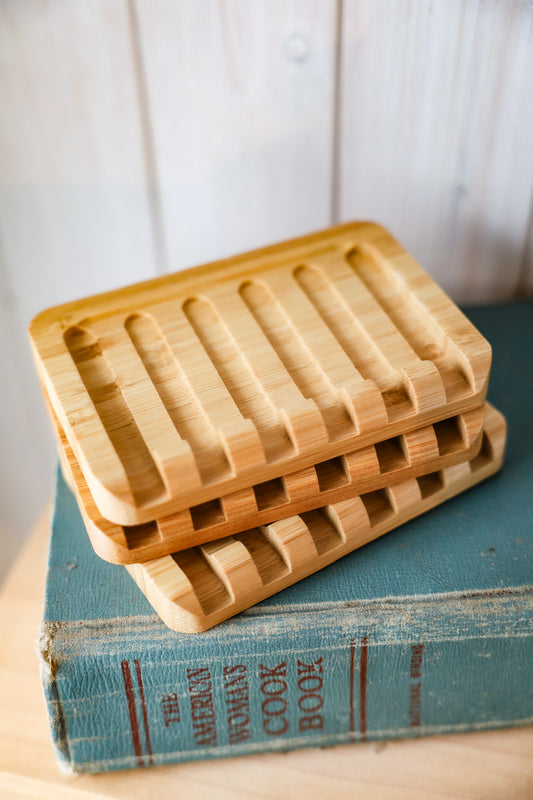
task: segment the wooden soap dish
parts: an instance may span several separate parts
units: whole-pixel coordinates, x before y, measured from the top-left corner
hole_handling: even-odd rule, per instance
[[[491,360],[491,346],[431,279],[381,226],[354,222],[248,254],[48,310],[31,322],[30,331],[39,375],[102,516],[120,525],[140,525],[268,481],[479,407],[484,402]]]
[[[57,420],[51,412],[55,424],[65,477],[75,493],[94,549],[103,558],[113,563],[125,564],[144,561],[239,532],[246,528],[267,524],[281,517],[291,516],[370,491],[378,490],[426,473],[440,470],[476,455],[481,448],[485,406],[441,422],[316,465],[265,484],[260,484],[162,519],[136,526],[119,526],[104,519],[97,508],[70,446]]]
[[[505,420],[493,407],[488,407],[482,449],[472,460],[380,490],[349,499],[309,512],[142,564],[133,564],[126,567],[165,624],[175,631],[194,632],[205,630],[289,586],[363,545],[481,481],[496,472],[502,464],[506,434]]]

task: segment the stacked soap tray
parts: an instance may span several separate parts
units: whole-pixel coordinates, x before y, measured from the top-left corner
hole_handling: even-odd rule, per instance
[[[103,559],[125,565],[167,626],[183,632],[203,631],[317,570],[496,472],[502,464],[506,422],[485,400],[491,361],[491,347],[445,294],[383,228],[370,223],[351,223],[258,251],[51,309],[37,316],[30,329],[38,371],[57,436],[64,472],[78,502],[94,549]]]

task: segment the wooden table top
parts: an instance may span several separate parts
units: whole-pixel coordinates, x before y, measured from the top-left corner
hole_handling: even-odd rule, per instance
[[[158,767],[143,771],[136,770],[84,776],[65,775],[59,771],[51,743],[34,648],[41,613],[49,521],[43,516],[16,563],[0,595],[0,799],[39,798],[58,800],[97,800],[101,798],[158,799],[230,800],[234,798],[306,798],[353,798],[362,795],[367,800],[410,800],[414,798],[520,800],[533,797],[533,728],[526,728],[343,746]]]

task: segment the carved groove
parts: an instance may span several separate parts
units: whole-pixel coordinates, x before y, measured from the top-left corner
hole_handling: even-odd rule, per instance
[[[153,318],[145,314],[131,315],[126,321],[125,328],[164,406],[181,438],[190,443],[200,474],[205,484],[226,477],[232,472],[226,456],[213,428],[209,423],[196,397],[184,377],[174,357],[162,332]]]
[[[447,338],[406,289],[402,287],[391,271],[382,263],[380,258],[363,248],[354,248],[347,256],[348,263],[421,360],[431,360],[440,372],[448,401],[471,394],[471,388],[456,351]],[[421,323],[421,315],[426,316],[428,324]]]
[[[330,330],[362,378],[373,381],[382,394],[389,418],[394,419],[412,413],[412,404],[398,374],[391,366],[371,337],[353,314],[345,301],[332,283],[322,271],[313,266],[299,266],[294,272],[295,279],[324,322]]]
[[[263,532],[259,528],[255,528],[236,535],[235,534],[232,538],[241,542],[248,552],[256,567],[263,584],[265,585],[280,577],[288,572],[288,568],[285,562],[276,549],[268,540]]]
[[[414,473],[425,458],[438,453],[433,430],[426,439],[422,429],[453,415],[464,415],[460,425],[467,447],[476,424],[464,416],[479,409],[485,397],[490,370],[491,347],[429,277],[383,228],[367,223],[353,223],[189,271],[51,309],[31,322],[31,336],[41,379],[64,426],[99,511],[111,524],[133,526],[181,514],[175,532],[162,523],[163,540],[187,535],[189,507],[224,496],[235,518],[247,504],[246,492],[252,497],[252,485],[285,477],[290,502],[279,507],[287,510],[318,487],[315,463],[350,453],[349,468],[362,490],[383,485],[371,481],[379,472],[373,447],[377,439],[405,434]],[[107,551],[124,549],[124,537],[118,533]],[[366,450],[366,460],[353,464],[352,453]],[[265,512],[254,521],[259,525],[271,517]],[[385,470],[390,483],[400,478]],[[320,500],[331,501],[325,490]]]
[[[204,614],[210,614],[228,604],[231,599],[225,587],[213,570],[204,556],[201,548],[197,547],[173,554],[172,558],[177,565],[184,573],[190,582]]]
[[[501,416],[489,409],[489,417],[483,468],[457,471],[457,465],[418,479],[419,493],[412,479],[404,482],[395,489],[376,491],[283,521],[280,533],[275,533],[280,524],[247,531],[219,542],[216,548],[220,571],[215,575],[196,550],[176,554],[150,571],[150,564],[128,567],[142,589],[146,592],[147,577],[151,577],[153,590],[150,599],[168,625],[176,630],[205,630],[255,602],[259,602],[368,542],[487,478],[500,467],[505,444],[505,423]],[[182,574],[177,567],[183,567],[204,612],[195,614],[192,624],[168,613],[169,605],[178,611],[190,605],[191,595],[187,593]],[[248,555],[263,583],[251,589],[247,579],[236,575],[239,563],[248,566]],[[227,579],[232,586],[231,598],[225,590],[221,581]],[[247,558],[236,552],[236,541],[247,550]],[[361,500],[366,508],[372,531],[360,507]],[[345,535],[343,525],[350,526],[349,535]]]
[[[378,525],[394,515],[395,513],[387,488],[360,495],[361,499],[366,509],[371,527]]]
[[[321,555],[337,547],[344,542],[345,538],[333,517],[329,506],[315,510],[302,513],[300,517],[307,527],[315,545],[318,555]]]
[[[141,506],[162,498],[166,492],[162,478],[148,449],[135,420],[121,393],[114,374],[107,361],[99,343],[92,333],[81,327],[71,327],[64,334],[64,341],[75,363],[82,381],[93,403],[103,425],[128,477],[130,487],[135,500]]]
[[[267,461],[271,462],[292,454],[293,447],[285,427],[281,424],[277,410],[273,408],[270,399],[243,357],[241,352],[221,320],[212,303],[202,299],[190,298],[183,305],[183,311],[241,413],[245,417],[252,420],[255,426],[263,447]]]
[[[244,302],[287,371],[303,396],[314,400],[319,408],[330,439],[334,440],[354,431],[354,426],[335,389],[328,377],[317,363],[309,349],[298,334],[297,330],[283,309],[277,304],[274,296],[268,287],[257,282],[247,281],[240,286],[239,292]]]

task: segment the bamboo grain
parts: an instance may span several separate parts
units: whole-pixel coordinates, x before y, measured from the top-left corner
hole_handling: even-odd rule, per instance
[[[482,407],[458,416],[334,459],[330,459],[278,479],[264,482],[137,526],[120,526],[107,520],[100,514],[70,445],[55,415],[51,413],[58,440],[58,449],[65,477],[75,494],[95,551],[106,560],[121,564],[141,562],[238,533],[244,530],[271,523],[280,518],[302,513],[364,493],[376,491],[424,474],[441,470],[476,456],[481,449],[486,408]]]
[[[187,571],[183,562],[192,554],[189,550],[142,564],[133,564],[126,567],[166,625],[175,631],[196,632],[206,630],[315,572],[332,562],[494,474],[501,466],[505,446],[506,430],[505,419],[494,408],[488,407],[482,451],[474,459],[444,470],[360,496],[356,496],[311,512],[281,520],[254,530],[255,541],[248,546],[248,532],[195,548],[194,552],[201,565],[196,575]],[[271,563],[276,553],[280,562],[265,575],[258,563],[270,559]],[[205,581],[208,573],[218,592],[215,599],[212,586]]]
[[[385,229],[371,223],[351,223],[275,246],[45,311],[32,322],[30,333],[42,383],[103,517],[120,525],[143,524],[342,455],[479,407],[485,399],[491,358],[490,345]]]

